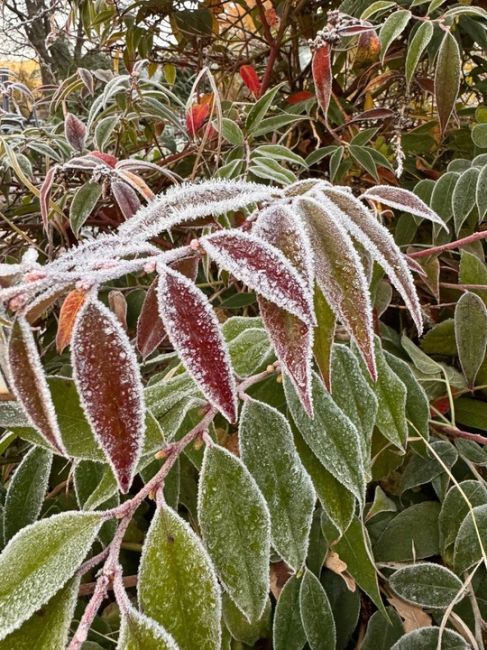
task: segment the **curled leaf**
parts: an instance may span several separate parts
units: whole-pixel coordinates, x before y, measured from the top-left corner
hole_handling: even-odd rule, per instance
[[[83,290],[72,290],[66,297],[61,308],[59,317],[58,328],[56,336],[56,348],[60,355],[70,343],[73,329],[76,318],[79,312],[86,300],[87,292]]]
[[[415,194],[407,190],[396,187],[384,185],[379,185],[366,190],[361,197],[384,204],[395,209],[402,210],[409,213],[423,218],[438,224],[448,231],[448,229],[441,218],[431,209],[427,206],[425,202]]]
[[[130,487],[141,451],[145,432],[143,388],[136,359],[127,336],[115,315],[98,300],[90,300],[80,312],[74,327],[72,345],[72,360],[75,379],[85,414],[114,472],[122,492],[126,493]]]
[[[326,117],[331,97],[332,85],[331,52],[331,48],[329,43],[323,43],[313,52],[312,67],[312,71],[316,95],[319,103]]]

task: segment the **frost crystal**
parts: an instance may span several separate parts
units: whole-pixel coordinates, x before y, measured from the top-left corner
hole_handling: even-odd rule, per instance
[[[126,334],[115,315],[98,300],[88,301],[79,313],[73,330],[72,347],[72,358],[74,375],[83,408],[87,418],[116,476],[122,492],[127,492],[131,484],[143,444],[145,431],[143,389],[136,358]]]
[[[235,422],[237,418],[237,409],[236,386],[228,354],[218,321],[206,296],[196,287],[192,281],[177,271],[168,267],[161,267],[157,293],[160,314],[172,344],[189,372],[210,402],[219,409],[230,422]]]
[[[384,185],[379,185],[366,190],[361,197],[382,203],[395,209],[402,210],[409,213],[426,219],[438,224],[448,231],[448,228],[440,217],[423,202],[420,198],[410,191],[396,187]]]

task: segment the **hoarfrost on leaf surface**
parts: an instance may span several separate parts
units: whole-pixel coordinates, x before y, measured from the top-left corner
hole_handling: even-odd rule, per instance
[[[136,358],[126,334],[115,315],[98,300],[90,300],[78,314],[73,333],[72,346],[72,357],[74,376],[85,414],[117,478],[121,491],[125,493],[130,488],[143,445],[145,432],[145,412],[142,383]]]
[[[128,606],[127,610],[122,612],[121,621],[117,650],[179,650],[179,647],[169,633],[160,625],[131,606]]]
[[[408,213],[421,217],[438,224],[448,231],[448,228],[440,217],[432,210],[415,194],[405,189],[392,186],[380,185],[367,189],[360,197],[375,201],[396,209],[402,210]]]

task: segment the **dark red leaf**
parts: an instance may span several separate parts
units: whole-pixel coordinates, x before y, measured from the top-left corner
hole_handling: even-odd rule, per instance
[[[87,303],[81,311],[75,324],[71,345],[73,370],[84,411],[103,450],[114,472],[122,492],[126,493],[131,485],[142,447],[145,430],[144,421],[144,405],[142,384],[136,359],[127,336],[115,315],[97,299]]]
[[[47,442],[65,456],[65,453],[52,399],[31,329],[24,317],[19,316],[13,324],[9,345],[8,352],[12,389],[34,427]]]
[[[207,398],[232,423],[236,422],[237,411],[236,387],[229,358],[217,318],[206,296],[195,286],[193,282],[177,271],[166,267],[161,269],[157,291],[160,314],[172,344],[179,355],[186,368]]]
[[[124,217],[128,219],[134,215],[139,209],[141,205],[140,201],[136,193],[132,188],[132,187],[123,181],[119,180],[114,180],[111,184],[111,188],[113,196],[121,211]]]
[[[240,75],[244,83],[249,89],[256,97],[260,95],[261,87],[261,83],[255,70],[252,65],[242,65],[240,68]]]
[[[70,145],[75,149],[81,152],[84,148],[87,131],[86,127],[80,119],[71,113],[68,113],[65,118],[65,122],[64,126],[65,130],[65,136]]]
[[[114,169],[119,159],[114,156],[97,150],[90,152],[90,156],[96,157],[97,158]]]
[[[331,49],[329,43],[324,43],[315,50],[313,54],[312,65],[312,71],[316,95],[319,103],[325,115],[327,115],[332,89]]]

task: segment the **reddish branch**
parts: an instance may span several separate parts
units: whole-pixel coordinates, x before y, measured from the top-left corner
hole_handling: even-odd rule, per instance
[[[487,445],[487,437],[480,434],[477,434],[465,431],[451,425],[443,424],[439,423],[435,423],[431,425],[438,431],[448,436],[456,438],[460,438],[472,441],[477,443],[481,445]]]
[[[451,250],[459,248],[480,240],[487,239],[487,229],[486,229],[452,242],[407,254],[411,258],[420,258],[438,254]]]

